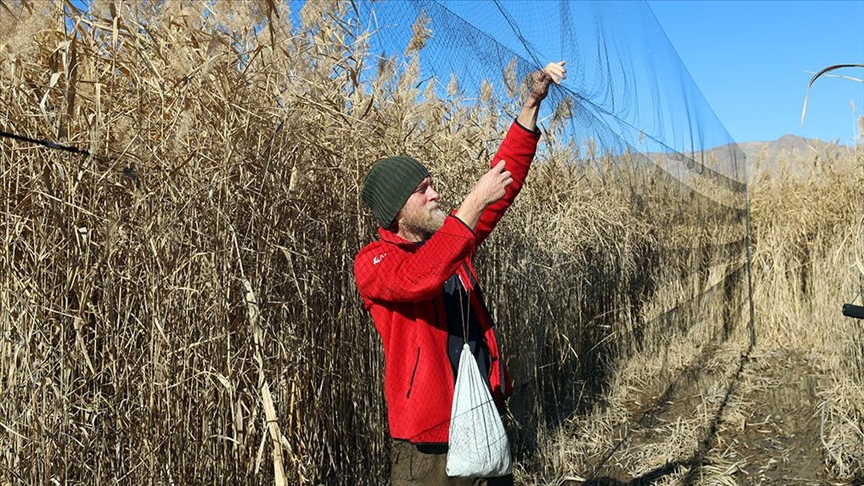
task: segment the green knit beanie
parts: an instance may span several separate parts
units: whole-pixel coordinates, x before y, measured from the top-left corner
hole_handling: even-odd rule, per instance
[[[422,180],[430,175],[428,170],[414,158],[407,156],[395,156],[378,160],[368,174],[364,182],[361,194],[363,201],[372,208],[374,216],[380,225],[385,228],[390,227],[399,211]]]

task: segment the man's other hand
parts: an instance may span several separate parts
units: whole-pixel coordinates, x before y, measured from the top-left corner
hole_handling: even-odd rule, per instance
[[[500,200],[506,193],[506,189],[513,181],[511,172],[505,169],[505,161],[501,160],[496,165],[480,178],[474,188],[467,196],[454,215],[461,220],[469,227],[474,229],[486,207]]]

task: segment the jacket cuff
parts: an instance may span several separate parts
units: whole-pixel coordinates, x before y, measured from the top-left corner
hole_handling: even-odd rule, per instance
[[[471,228],[463,221],[459,218],[454,215],[456,214],[450,213],[452,214],[448,215],[448,219],[450,218],[454,219],[459,222],[459,224],[467,230],[473,237],[476,241],[477,236],[476,232]]]
[[[530,130],[519,123],[517,119],[514,119],[513,124],[513,125],[518,127],[529,134],[537,138],[539,138],[539,137],[541,133],[539,129],[539,127],[537,127],[534,131]]]

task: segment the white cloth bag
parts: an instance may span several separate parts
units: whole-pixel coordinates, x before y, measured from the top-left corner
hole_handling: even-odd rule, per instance
[[[448,476],[473,477],[495,477],[512,473],[512,462],[509,443],[502,421],[488,388],[481,375],[474,357],[467,342],[461,352],[452,406],[446,469]]]

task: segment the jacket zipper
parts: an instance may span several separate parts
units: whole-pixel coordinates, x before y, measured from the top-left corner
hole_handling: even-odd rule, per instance
[[[420,347],[417,348],[417,354],[414,367],[412,373],[411,380],[410,378],[409,387],[405,398],[410,398],[411,393],[413,388],[413,385],[419,363],[420,353]]]

